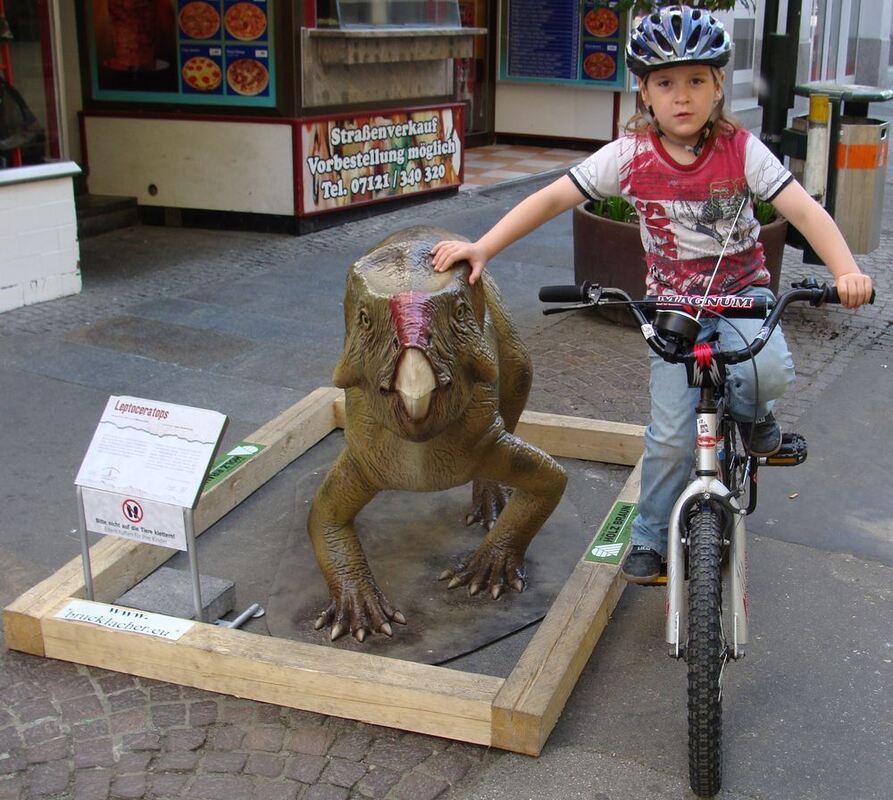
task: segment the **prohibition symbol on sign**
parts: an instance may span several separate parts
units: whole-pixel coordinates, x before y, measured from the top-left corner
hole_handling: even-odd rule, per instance
[[[136,501],[132,499],[126,499],[122,504],[122,511],[125,517],[132,523],[137,523],[141,521],[143,517],[143,510],[140,504]]]

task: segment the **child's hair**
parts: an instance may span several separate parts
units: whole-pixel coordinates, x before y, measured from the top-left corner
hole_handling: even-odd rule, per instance
[[[722,97],[717,108],[710,117],[715,121],[705,141],[713,141],[718,135],[729,136],[742,127],[740,122],[730,113],[725,110],[725,93]],[[637,93],[636,101],[637,109],[635,113],[624,125],[624,131],[628,133],[639,134],[655,130],[654,120],[642,103],[641,94]],[[716,84],[721,85],[718,68],[710,66]],[[640,84],[644,84],[649,77],[646,75],[638,79]]]

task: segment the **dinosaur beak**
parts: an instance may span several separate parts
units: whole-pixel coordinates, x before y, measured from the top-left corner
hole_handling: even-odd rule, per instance
[[[405,349],[399,360],[394,383],[394,390],[398,393],[405,411],[412,420],[417,422],[423,420],[428,413],[432,393],[437,385],[435,376],[429,361],[421,350],[410,347]]]

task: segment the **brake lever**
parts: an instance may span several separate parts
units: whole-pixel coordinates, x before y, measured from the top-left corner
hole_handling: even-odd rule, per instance
[[[588,302],[586,303],[581,303],[569,306],[555,307],[551,307],[547,308],[542,311],[543,315],[549,315],[572,311],[583,309],[590,308],[595,304]]]

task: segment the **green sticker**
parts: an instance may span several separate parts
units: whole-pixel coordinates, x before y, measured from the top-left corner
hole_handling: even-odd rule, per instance
[[[242,441],[214,462],[204,483],[202,491],[207,492],[229,474],[236,469],[265,449],[265,445]]]
[[[597,563],[619,564],[624,553],[630,541],[631,525],[637,513],[637,503],[616,502],[612,510],[603,524],[598,534],[590,545],[584,557],[585,561]]]

